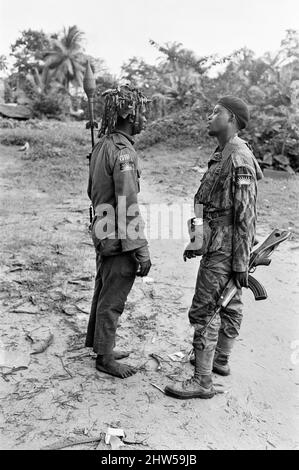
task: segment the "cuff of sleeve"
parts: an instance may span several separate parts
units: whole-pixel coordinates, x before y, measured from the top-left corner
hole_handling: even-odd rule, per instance
[[[132,240],[128,239],[123,239],[121,240],[122,252],[134,251],[143,247],[147,247],[148,243],[147,240],[143,239]]]
[[[135,256],[138,262],[140,262],[140,263],[148,261],[150,258],[149,250],[147,245],[135,250]]]
[[[238,263],[234,264],[233,262],[232,266],[232,270],[235,272],[244,272],[248,270],[248,264],[244,264]]]

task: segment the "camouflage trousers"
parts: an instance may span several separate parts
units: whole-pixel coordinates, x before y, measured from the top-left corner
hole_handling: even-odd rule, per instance
[[[189,314],[190,323],[195,327],[193,343],[194,348],[211,350],[216,348],[219,331],[230,338],[234,338],[238,336],[242,319],[242,311],[241,290],[240,288],[236,294],[226,308],[221,310],[221,313],[215,317],[203,335],[199,335],[200,329],[204,327],[211,318],[217,307],[217,303],[223,290],[230,279],[232,274],[232,255],[223,251],[216,251],[205,254],[202,258],[197,277],[195,292]]]

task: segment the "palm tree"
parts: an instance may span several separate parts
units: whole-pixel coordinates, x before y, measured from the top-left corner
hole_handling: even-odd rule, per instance
[[[26,78],[30,83],[31,84],[33,89],[37,94],[41,94],[46,92],[50,87],[52,85],[53,87],[52,77],[50,72],[48,68],[46,67],[43,68],[42,72],[39,72],[37,68],[35,66],[32,72],[27,74]],[[57,85],[61,87],[62,85],[56,82]]]
[[[52,49],[46,52],[44,57],[45,61],[45,67],[51,71],[53,71],[53,75],[65,88],[69,92],[71,82],[76,87],[81,86],[83,77],[84,64],[84,57],[82,50],[81,42],[84,34],[75,25],[68,28],[69,29],[64,28],[63,34],[61,38],[55,39],[52,40]]]

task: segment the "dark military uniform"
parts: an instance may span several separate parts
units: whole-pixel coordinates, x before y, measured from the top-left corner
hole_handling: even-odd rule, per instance
[[[194,341],[194,347],[201,349],[214,349],[217,342],[219,328],[228,338],[234,338],[238,335],[242,318],[241,290],[239,290],[227,307],[221,311],[221,318],[217,317],[203,335],[198,334],[201,328],[205,326],[215,311],[217,302],[223,289],[232,276],[232,271],[243,272],[248,269],[250,253],[255,238],[256,212],[257,180],[262,177],[262,173],[254,156],[245,141],[235,135],[225,146],[222,152],[216,150],[208,164],[208,169],[203,178],[195,198],[195,204],[203,204],[203,254],[198,273],[195,293],[189,313],[190,322],[195,326]],[[201,371],[208,374],[210,371]]]
[[[97,271],[93,298],[86,340],[86,347],[93,347],[94,352],[100,355],[112,353],[118,320],[124,309],[125,302],[134,282],[138,263],[134,255],[134,251],[147,245],[142,226],[143,222],[139,212],[137,197],[139,190],[139,178],[140,174],[137,155],[133,147],[134,142],[131,136],[119,131],[115,132],[108,136],[104,136],[96,145],[91,155],[88,193],[95,212],[95,216],[92,223],[92,237],[96,251],[96,265]]]

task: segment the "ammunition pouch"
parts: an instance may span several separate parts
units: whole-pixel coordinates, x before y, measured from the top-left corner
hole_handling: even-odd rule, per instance
[[[195,218],[192,218],[187,221],[189,237],[190,237],[190,241],[185,249],[186,250],[190,250],[194,251],[201,250],[203,241],[203,224],[202,219],[200,219],[193,217]]]

